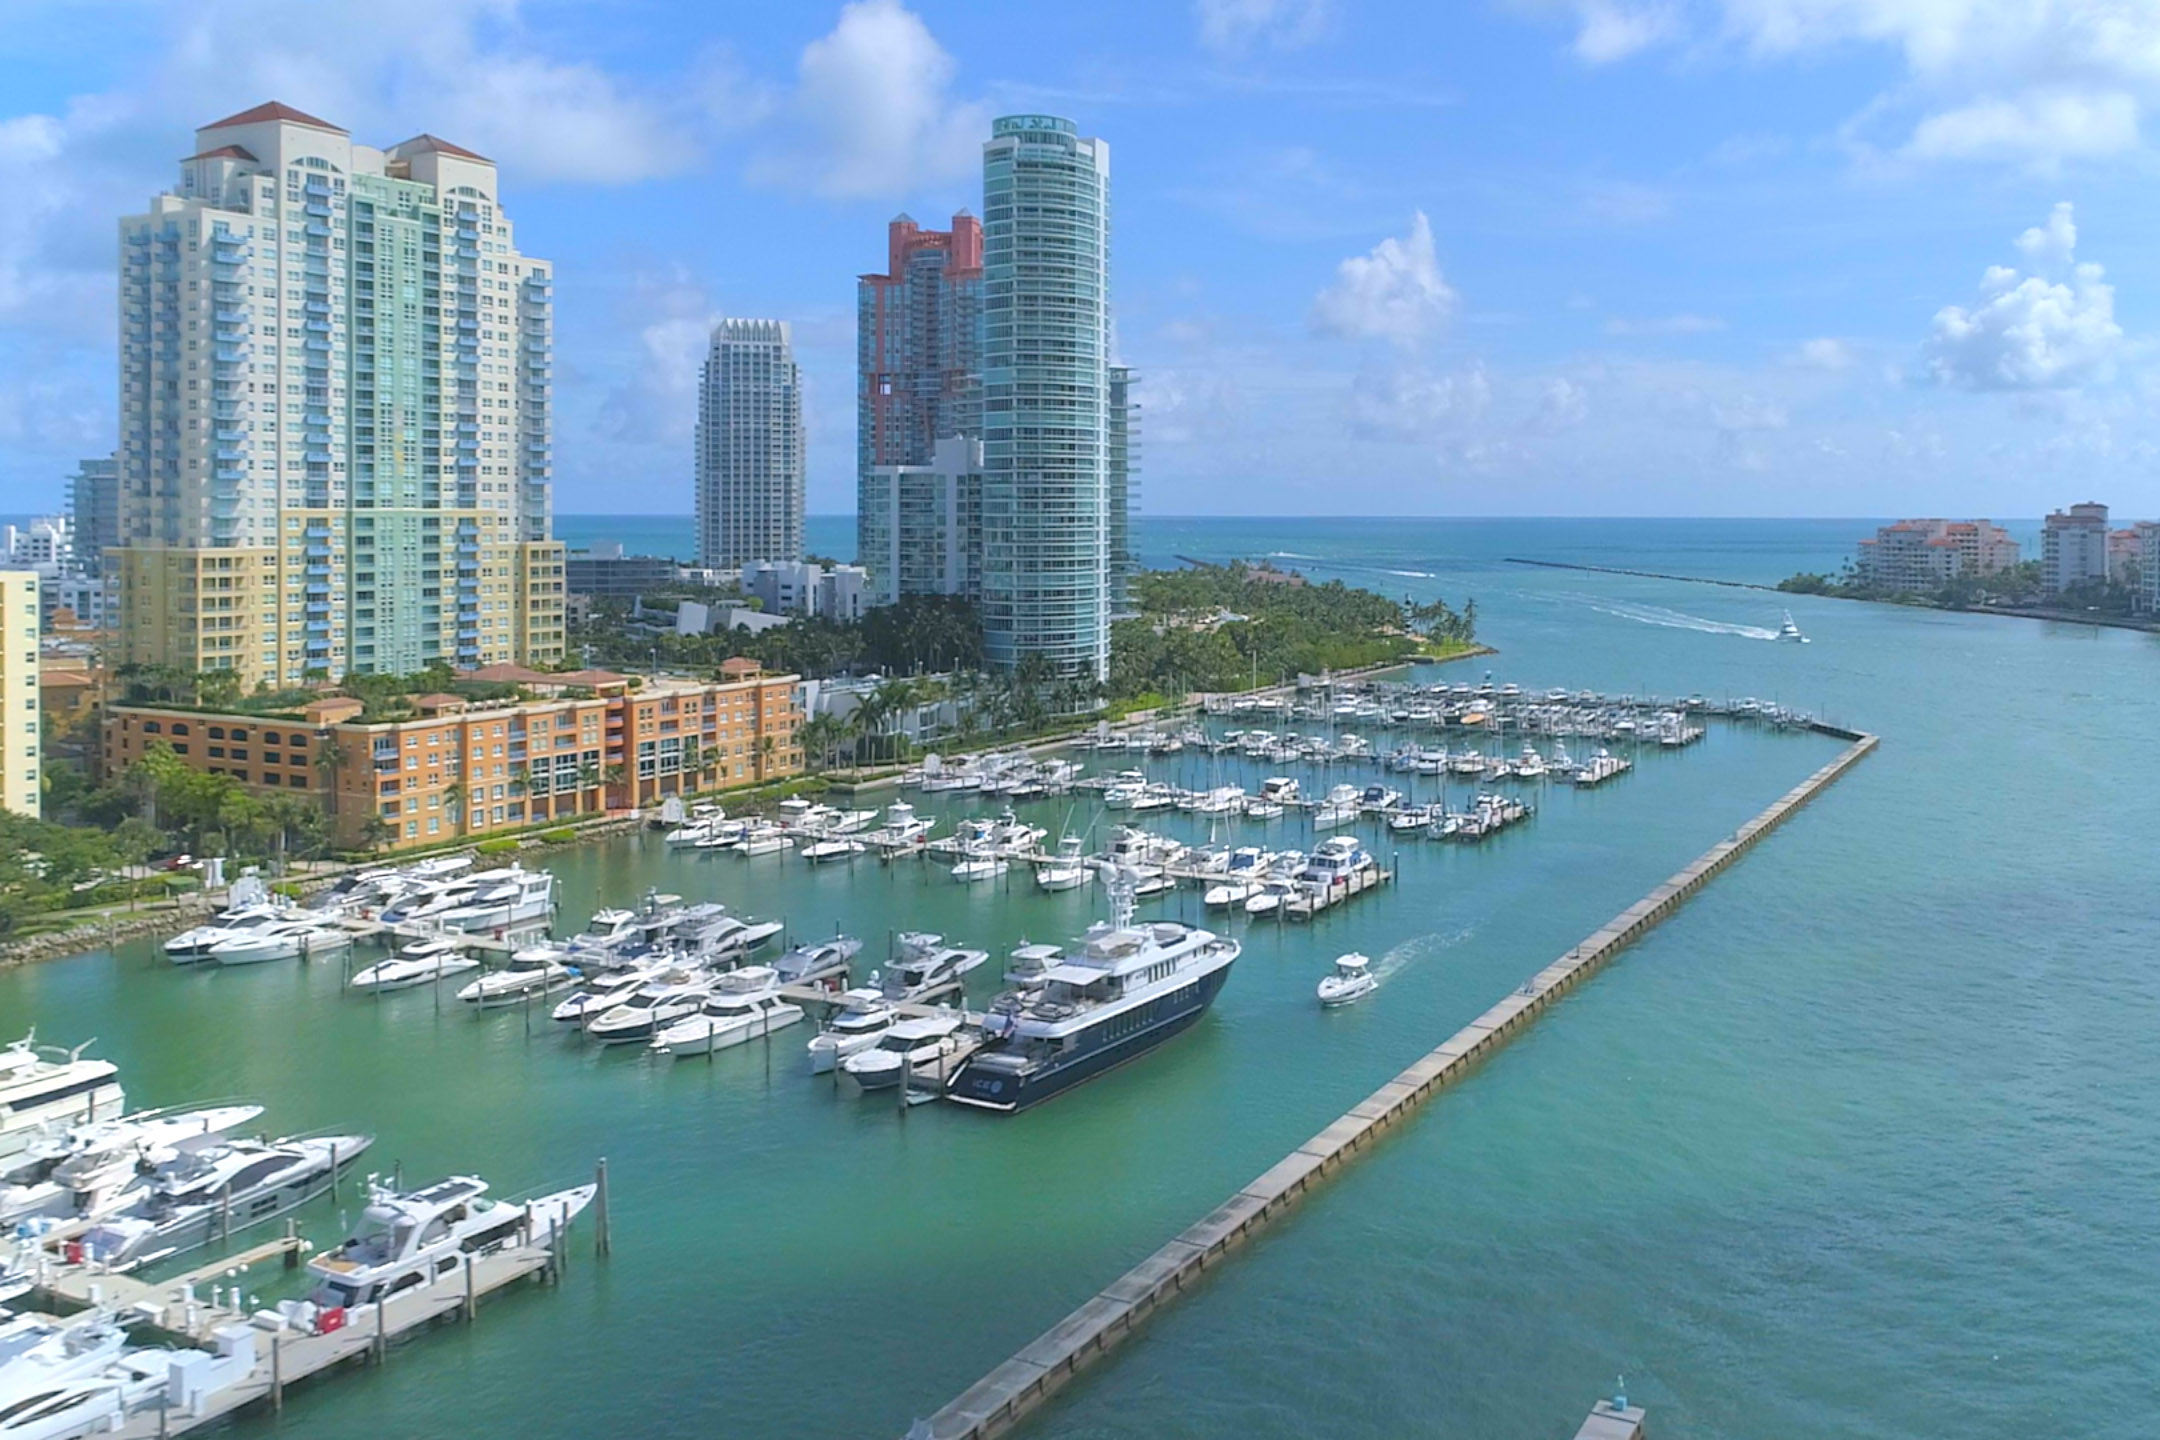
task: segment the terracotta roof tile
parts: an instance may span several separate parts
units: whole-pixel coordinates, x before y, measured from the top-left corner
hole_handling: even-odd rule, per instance
[[[273,100],[200,128],[207,130],[274,120],[306,125],[340,134],[349,134],[344,129]]]
[[[424,132],[394,148],[401,151],[410,150],[422,150],[438,152],[492,164],[488,158],[468,149]]]

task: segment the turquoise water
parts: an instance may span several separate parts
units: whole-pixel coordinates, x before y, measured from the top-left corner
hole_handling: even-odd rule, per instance
[[[2160,654],[2151,636],[1812,600],[1792,604],[1811,646],[1759,641],[1782,602],[1743,591],[1501,565],[1512,554],[1759,580],[1833,560],[1851,528],[1750,522],[1627,522],[1601,550],[1591,530],[1559,522],[1150,522],[1149,556],[1296,552],[1311,572],[1477,598],[1496,676],[1525,683],[1773,695],[1882,732],[1883,749],[1599,978],[1175,1309],[1030,1427],[1037,1436],[1565,1435],[1621,1369],[1661,1435],[2143,1434],[2153,1383],[2158,982],[2150,961],[2160,913],[2142,846],[2160,790],[2145,772]],[[1723,729],[1594,793],[1548,794],[1538,819],[1482,848],[1402,846],[1403,883],[1300,928],[1258,927],[1215,1012],[1173,1047],[1015,1120],[867,1102],[800,1074],[802,1029],[707,1063],[594,1052],[506,1016],[437,1015],[428,994],[353,1000],[330,965],[177,972],[136,946],[0,975],[0,1030],[29,1023],[122,1061],[140,1104],[253,1093],[280,1129],[365,1126],[409,1176],[472,1168],[510,1191],[575,1182],[605,1152],[616,1182],[616,1255],[597,1264],[582,1245],[561,1289],[518,1293],[394,1353],[391,1364],[300,1391],[279,1424],[318,1437],[566,1434],[896,1435],[1835,752],[1828,740]],[[928,927],[995,951],[1080,929],[1090,897],[965,889],[913,867],[680,857],[638,838],[560,858],[567,922],[656,884],[785,918],[801,933]],[[1330,958],[1353,948],[1383,959],[1389,982],[1363,1007],[1323,1016],[1310,990]],[[1038,824],[1086,826],[1087,807],[1045,801]],[[1213,778],[1207,761],[1180,756],[1157,767],[1191,784]],[[332,1239],[339,1216],[325,1204],[308,1217],[311,1238]]]

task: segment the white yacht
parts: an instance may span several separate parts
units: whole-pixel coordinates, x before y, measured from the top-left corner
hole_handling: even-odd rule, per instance
[[[1782,622],[1776,634],[1777,641],[1789,643],[1808,643],[1808,638],[1798,628],[1790,611],[1783,612]]]
[[[882,989],[888,998],[896,1001],[915,1000],[956,981],[988,961],[988,952],[946,945],[941,935],[923,932],[903,932],[896,937],[894,954],[882,976]]]
[[[794,840],[783,827],[768,822],[747,828],[735,848],[746,857],[775,853],[793,848]]]
[[[770,967],[783,985],[806,985],[819,984],[836,989],[832,982],[837,978],[844,985],[847,965],[862,948],[862,942],[852,937],[836,934],[831,939],[794,945],[773,960]]]
[[[846,1006],[834,1015],[823,1031],[807,1043],[812,1074],[830,1073],[844,1059],[876,1044],[885,1032],[900,1018],[877,988],[861,988],[844,991],[841,996]]]
[[[329,1189],[333,1167],[341,1169],[373,1143],[372,1135],[342,1135],[272,1142],[229,1140],[214,1136],[181,1142],[172,1161],[158,1167],[145,1196],[128,1208],[104,1218],[83,1233],[80,1240],[86,1259],[115,1270],[128,1270],[166,1258],[284,1214]]]
[[[500,1203],[486,1197],[487,1182],[471,1176],[453,1176],[421,1189],[401,1192],[371,1182],[368,1201],[354,1234],[334,1249],[311,1257],[307,1268],[317,1282],[307,1299],[324,1309],[347,1309],[379,1301],[408,1288],[452,1279],[463,1264],[519,1244],[544,1245],[564,1233],[595,1197],[595,1186],[579,1186],[520,1203]]]
[[[777,972],[769,966],[744,966],[724,976],[693,1011],[654,1031],[651,1049],[677,1057],[706,1054],[768,1035],[804,1019],[804,1008],[781,997]]]
[[[530,1002],[575,983],[578,973],[546,950],[537,949],[516,952],[505,966],[483,973],[458,991],[456,998],[481,1010],[506,1007]]]
[[[711,977],[693,977],[682,971],[673,971],[634,991],[616,1006],[581,1025],[581,1033],[604,1045],[650,1040],[660,1031],[696,1011],[716,987]]]
[[[1035,878],[1038,889],[1047,892],[1060,892],[1085,886],[1091,878],[1092,869],[1083,852],[1084,841],[1081,836],[1068,835],[1061,838],[1055,857],[1038,863],[1035,869]]]
[[[178,1145],[205,1135],[222,1135],[254,1120],[263,1112],[260,1105],[240,1104],[148,1113],[52,1128],[17,1159],[22,1165],[0,1191],[0,1225],[11,1226],[33,1216],[96,1218],[131,1203],[146,1180],[146,1169],[173,1160]]]
[[[750,827],[750,822],[739,819],[726,819],[712,822],[692,845],[698,852],[708,854],[728,850],[738,849]]]
[[[1243,901],[1244,912],[1251,916],[1265,916],[1277,914],[1284,902],[1297,893],[1297,887],[1292,881],[1279,877],[1271,876],[1254,887]]]
[[[1573,777],[1574,784],[1580,787],[1595,787],[1630,769],[1633,763],[1629,760],[1611,755],[1605,748],[1601,747],[1589,758],[1576,766]]]
[[[799,848],[798,853],[805,861],[815,864],[848,861],[866,852],[867,847],[863,841],[847,836],[828,832],[824,837],[808,841]]]
[[[55,1413],[47,1408],[59,1397],[74,1394],[73,1388],[117,1361],[128,1342],[124,1331],[105,1314],[94,1313],[63,1321],[24,1313],[0,1322],[0,1425],[13,1418]]]
[[[1355,876],[1371,874],[1377,870],[1377,863],[1353,836],[1337,836],[1321,842],[1294,877],[1299,881],[1326,889],[1346,887]]]
[[[1357,802],[1361,813],[1383,815],[1399,808],[1405,800],[1401,791],[1378,784],[1366,787],[1358,796]]]
[[[942,1084],[979,1042],[963,1032],[963,1019],[956,1015],[903,1019],[888,1027],[875,1045],[841,1059],[839,1067],[865,1091],[890,1089],[899,1086],[905,1078]]]
[[[293,919],[293,907],[279,896],[248,905],[229,908],[210,921],[183,932],[164,942],[166,957],[178,965],[210,959],[210,947],[217,942],[270,925]]]
[[[126,1098],[113,1062],[82,1058],[91,1041],[68,1051],[36,1046],[34,1032],[0,1050],[0,1170],[11,1169],[18,1157],[38,1143],[44,1126],[61,1123],[86,1123],[122,1114]]]
[[[598,1017],[622,1003],[638,990],[673,969],[676,963],[670,959],[658,958],[635,962],[624,968],[587,975],[571,993],[559,1002],[551,1012],[551,1019],[558,1023],[579,1024]]]
[[[447,936],[435,936],[408,943],[393,956],[358,971],[349,982],[349,987],[358,991],[378,994],[427,984],[479,968],[481,962],[464,952],[457,940]]]
[[[1312,823],[1316,829],[1335,828],[1355,822],[1361,816],[1360,793],[1356,787],[1345,784],[1333,787],[1314,812]]]
[[[973,883],[994,879],[1007,873],[1010,865],[1005,857],[985,848],[961,852],[961,856],[951,868],[950,873],[953,879],[962,883]]]
[[[724,810],[716,804],[701,804],[696,806],[685,823],[665,835],[665,843],[670,847],[698,847],[718,833],[727,820]]]
[[[462,903],[425,917],[441,929],[471,932],[497,931],[548,920],[554,912],[553,872],[526,870],[515,864],[504,870],[487,872],[475,877],[475,887]]]
[[[1205,930],[1166,920],[1135,924],[1129,876],[1111,877],[1111,918],[1092,926],[1076,948],[1045,972],[1042,988],[999,996],[982,1022],[983,1044],[961,1062],[946,1086],[947,1099],[1008,1114],[1038,1104],[1142,1054],[1194,1024],[1213,1002],[1241,951],[1239,943]]]
[[[353,932],[310,918],[290,918],[231,934],[210,944],[208,958],[221,966],[236,966],[343,952],[354,944]]]
[[[865,838],[880,845],[889,847],[916,844],[923,841],[933,827],[933,822],[918,815],[913,804],[898,800],[887,807],[880,825],[868,833]]]
[[[1378,979],[1372,974],[1369,958],[1356,952],[1338,957],[1331,972],[1318,983],[1317,998],[1322,1008],[1336,1008],[1348,1005],[1372,993],[1378,986]]]

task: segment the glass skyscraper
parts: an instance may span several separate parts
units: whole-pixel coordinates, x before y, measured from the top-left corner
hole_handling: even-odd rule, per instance
[[[984,149],[982,604],[987,659],[996,667],[1015,668],[1029,655],[1041,655],[1056,673],[1107,678],[1111,605],[1109,206],[1108,146],[1061,117],[1024,115],[999,118]]]
[[[715,328],[702,374],[696,451],[698,556],[706,567],[739,568],[760,561],[799,561],[804,553],[805,451],[800,370],[793,356],[789,323],[775,320],[724,319]]]

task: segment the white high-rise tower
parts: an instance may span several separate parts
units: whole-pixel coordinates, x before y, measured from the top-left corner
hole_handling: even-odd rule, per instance
[[[497,661],[549,662],[563,655],[562,549],[551,538],[551,266],[517,251],[492,161],[428,134],[379,150],[326,122],[272,102],[202,128],[176,188],[121,224],[121,430],[118,546],[107,559],[118,579],[122,657],[278,684],[354,672],[409,673],[437,660],[464,668]]]
[[[759,561],[799,561],[804,554],[805,456],[800,372],[792,354],[790,324],[778,320],[725,319],[715,327],[702,374],[696,452],[696,504],[699,561],[708,567],[737,568]]]

